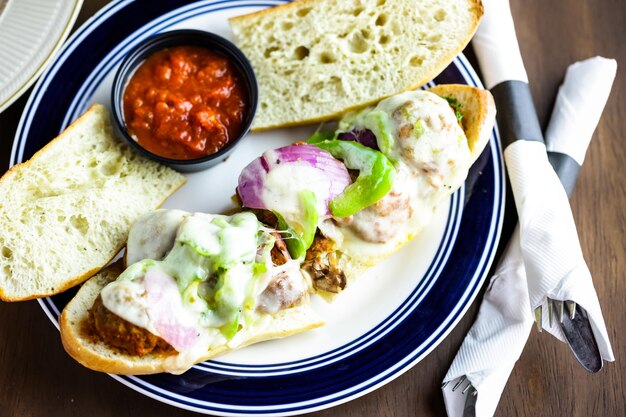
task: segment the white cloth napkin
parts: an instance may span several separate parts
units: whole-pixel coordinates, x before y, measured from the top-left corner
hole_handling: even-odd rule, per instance
[[[453,393],[453,388],[462,377],[466,377],[477,392],[475,399],[475,415],[479,417],[492,416],[513,366],[520,356],[529,334],[533,322],[528,294],[526,275],[521,252],[518,227],[516,228],[485,294],[476,321],[465,339],[444,379],[443,393],[448,417],[462,417],[467,395],[460,395],[467,382],[462,383]],[[517,40],[508,0],[482,0],[485,12],[479,27],[472,41],[483,75],[485,86],[490,89],[502,82],[513,80],[528,82]]]
[[[514,80],[528,83],[527,74],[523,64],[508,0],[482,0],[485,12],[478,29],[472,40],[473,48],[481,65],[482,76],[486,88],[490,89],[501,82]]]
[[[503,390],[515,363],[521,354],[534,322],[529,307],[529,301],[525,270],[520,249],[519,228],[516,228],[485,294],[476,320],[466,337],[443,382],[450,381],[443,391],[448,417],[463,417],[465,397],[459,393],[466,385],[465,381],[452,393],[452,389],[461,376],[466,376],[472,387],[478,391],[475,407],[476,416],[484,417],[493,415]]]
[[[573,300],[587,311],[602,357],[606,360],[614,360],[598,300],[588,268],[582,254],[574,220],[566,194],[556,174],[548,162],[545,145],[539,142],[517,141],[509,146],[504,152],[519,217],[520,233],[520,245],[527,276],[530,306],[533,310],[539,306],[543,306],[543,311],[548,312],[547,297],[559,300]],[[550,328],[548,314],[545,314],[542,326],[564,340],[557,325]]]
[[[538,142],[517,141],[505,150],[509,173],[515,192],[520,222],[487,289],[476,322],[470,330],[444,379],[448,383],[443,391],[448,417],[462,417],[466,396],[458,394],[467,384],[462,384],[455,393],[450,389],[464,375],[477,391],[475,410],[478,417],[492,417],[511,370],[522,352],[533,323],[532,312],[536,306],[543,305],[547,311],[546,297],[562,300],[574,300],[586,309],[603,358],[612,361],[613,355],[597,298],[588,269],[583,258],[566,194],[547,159],[545,146]],[[573,153],[583,157],[608,96],[615,73],[615,61],[596,58],[570,66],[564,84],[560,89],[547,134],[549,144],[559,137],[558,151],[567,154]],[[547,314],[544,314],[543,328],[563,340],[559,326],[549,327]],[[582,88],[586,94],[579,94]]]
[[[569,65],[563,84],[560,88],[550,122],[546,131],[546,144],[548,150],[569,155],[582,165],[586,151],[609,95],[616,74],[617,64],[615,60],[597,57]],[[546,204],[543,218],[546,225],[537,224],[533,228],[535,235],[529,237],[529,245],[531,239],[541,239],[539,228],[544,227],[552,228],[541,233],[558,233],[563,242],[568,242],[560,250],[567,251],[567,255],[559,258],[552,273],[547,271],[547,266],[536,265],[543,268],[543,273],[528,274],[528,282],[531,305],[535,307],[541,305],[547,311],[546,296],[558,300],[573,300],[586,310],[603,360],[614,361],[614,357],[597,296],[589,271],[581,253],[578,239],[574,229],[573,218],[564,215]],[[559,325],[550,326],[548,315],[544,313],[542,327],[562,341],[566,340]]]
[[[587,148],[597,125],[609,95],[616,74],[617,64],[616,60],[600,57],[594,57],[568,66],[563,85],[560,87],[550,122],[545,133],[546,146],[548,150],[569,155],[582,166]]]

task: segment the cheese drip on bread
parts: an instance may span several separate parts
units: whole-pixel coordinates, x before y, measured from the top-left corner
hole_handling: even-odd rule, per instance
[[[105,287],[101,293],[104,306],[113,313],[132,324],[145,329],[164,340],[179,353],[166,359],[167,372],[176,373],[183,372],[205,355],[209,348],[226,344],[234,348],[247,339],[276,312],[302,302],[307,290],[307,285],[299,270],[299,264],[286,256],[278,263],[271,256],[276,240],[275,235],[259,223],[252,213],[241,213],[228,216],[158,210],[139,219],[131,231],[127,259],[142,258],[129,266],[118,279]],[[171,233],[149,233],[149,230],[175,231],[173,239]],[[169,245],[169,249],[163,257],[162,248]],[[145,235],[139,239],[139,231]]]
[[[383,100],[376,106],[346,116],[339,124],[339,131],[371,130],[376,136],[378,146],[393,163],[396,173],[392,189],[379,201],[341,222],[326,221],[319,229],[336,242],[336,250],[361,258],[376,257],[392,252],[411,238],[430,222],[436,207],[463,184],[471,164],[470,152],[464,132],[454,112],[446,100],[432,93],[424,91],[411,91]]]

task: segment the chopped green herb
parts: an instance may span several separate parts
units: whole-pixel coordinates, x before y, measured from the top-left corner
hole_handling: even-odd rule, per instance
[[[223,325],[220,329],[221,333],[228,339],[226,340],[231,340],[240,329],[239,318],[240,320],[240,314],[235,314],[235,315],[234,319],[230,322]]]
[[[423,134],[425,129],[424,124],[422,120],[419,119],[415,122],[414,127],[414,135],[417,139],[418,138]]]
[[[266,272],[267,272],[267,266],[263,263],[255,262],[253,265],[253,272],[255,275],[262,274]]]
[[[403,106],[405,107],[402,107],[402,112],[406,120],[409,121],[411,118],[411,114],[407,106]]]
[[[463,118],[463,115],[460,110],[463,106],[463,103],[460,103],[457,99],[453,97],[447,96],[448,97],[443,97],[448,103],[450,106],[455,112],[456,118],[460,124]]]

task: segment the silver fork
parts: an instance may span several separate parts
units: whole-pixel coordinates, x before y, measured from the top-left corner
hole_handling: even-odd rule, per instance
[[[462,376],[455,382],[451,389],[452,392],[459,392],[459,394],[465,396],[465,400],[463,410],[463,417],[476,417],[476,410],[475,408],[477,397],[478,392],[473,386],[466,376]],[[442,384],[441,388],[443,390],[454,381],[447,381]]]
[[[550,328],[552,327],[555,313],[562,331],[564,333],[567,344],[577,360],[583,367],[587,371],[593,373],[597,372],[603,367],[603,361],[588,318],[586,311],[574,302],[569,300],[563,301],[547,298]],[[535,320],[539,332],[542,332],[542,306],[538,306],[535,310]],[[564,314],[565,305],[569,314]]]
[[[576,310],[576,303],[572,301],[561,301],[555,300],[548,298],[549,321],[549,325],[552,326],[554,311],[558,316],[559,323],[563,323],[564,311],[564,307],[566,304],[569,314],[571,320],[575,319]],[[537,328],[538,332],[542,333],[542,306],[540,306],[535,309],[535,321]]]

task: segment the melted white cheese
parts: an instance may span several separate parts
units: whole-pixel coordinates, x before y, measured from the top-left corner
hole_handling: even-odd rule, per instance
[[[184,218],[191,214],[181,210],[174,210],[160,209],[145,214],[141,216],[135,221],[130,229],[126,249],[126,264],[130,265],[144,259],[151,259],[158,260],[162,259],[173,245],[178,227]]]
[[[302,277],[300,269],[300,262],[296,260],[288,260],[285,264],[278,266],[274,266],[270,272],[270,279],[265,286],[256,289],[256,296],[257,304],[262,307],[263,311],[273,314],[279,311],[284,302],[290,304],[298,300],[302,295],[308,291],[308,287],[306,282]],[[279,286],[275,291],[268,294],[263,292],[271,283],[272,279],[281,279],[285,281],[284,284]],[[302,279],[293,279],[293,277],[299,277]]]
[[[147,217],[135,228],[134,253],[148,253],[155,248],[160,252],[163,243],[153,245],[148,239],[157,237],[149,235],[142,239],[138,232],[151,233],[151,228],[170,231],[176,223],[175,239],[162,239],[171,242],[164,259],[144,259],[131,265],[116,280],[103,288],[101,294],[104,306],[110,311],[129,322],[145,329],[169,343],[179,353],[167,359],[165,365],[167,372],[182,373],[207,354],[208,349],[226,344],[233,347],[241,343],[263,324],[267,315],[256,311],[258,297],[276,274],[286,274],[294,289],[304,291],[307,287],[296,260],[275,267],[271,262],[270,250],[274,240],[267,230],[261,229],[253,213],[241,213],[231,216],[211,215],[199,213],[192,214],[178,211],[169,214],[163,210]],[[264,274],[255,274],[254,266],[259,260],[267,266]]]
[[[178,351],[191,349],[201,338],[201,330],[197,324],[197,320],[193,313],[186,309],[180,296],[177,284],[173,277],[164,272],[158,264],[145,264],[143,276],[136,280],[124,279],[118,280],[103,288],[101,295],[105,307],[127,321],[141,327],[162,338]]]
[[[460,187],[466,178],[471,161],[469,148],[464,133],[447,101],[432,93],[421,91],[411,91],[384,100],[369,111],[385,113],[388,117],[382,119],[388,123],[386,130],[391,133],[393,140],[388,156],[395,161],[396,176],[391,191],[375,204],[355,214],[348,225],[339,227],[344,237],[338,242],[338,249],[360,256],[375,256],[390,252],[420,231],[431,219],[437,205]],[[349,128],[371,128],[371,126],[357,124],[370,119],[360,114]]]
[[[265,208],[279,212],[289,224],[297,224],[301,221],[303,209],[300,194],[301,190],[310,190],[317,196],[327,196],[331,187],[330,179],[320,170],[304,164],[295,164],[289,163],[272,165],[271,162],[277,159],[272,151],[268,151],[263,154],[271,167],[263,182],[262,198]],[[318,198],[316,204],[319,213],[326,213],[328,209],[326,199]]]

